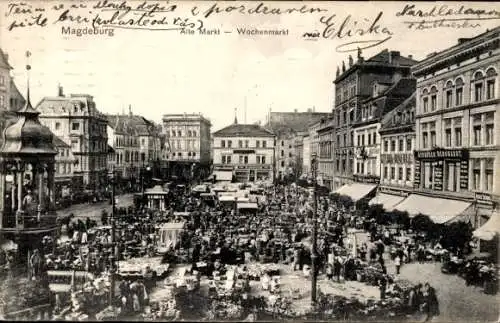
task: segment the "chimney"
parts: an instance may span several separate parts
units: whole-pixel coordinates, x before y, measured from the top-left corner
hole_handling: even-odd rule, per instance
[[[311,107],[310,109],[309,107],[307,110],[308,113],[311,113],[312,111]]]
[[[58,96],[60,97],[64,97],[63,88],[59,83],[58,88]]]
[[[294,109],[294,113],[298,113],[298,110],[296,109]]]
[[[130,103],[129,106],[129,116],[132,116],[132,109]]]
[[[458,40],[458,44],[464,44],[462,43],[466,42],[472,38],[459,38]]]
[[[409,54],[411,55],[408,55],[409,60],[410,59],[413,59],[413,55]]]

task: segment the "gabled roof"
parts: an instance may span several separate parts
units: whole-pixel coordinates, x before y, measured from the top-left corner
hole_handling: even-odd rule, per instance
[[[74,114],[74,108],[76,107],[85,114],[88,115],[98,116],[102,117],[101,112],[96,108],[92,97],[88,95],[77,95],[71,94],[70,98],[66,96],[49,97],[45,97],[37,104],[36,109],[43,114]]]
[[[270,131],[266,129],[261,126],[254,124],[232,124],[213,133],[213,137],[274,137],[275,135]]]
[[[123,134],[127,133],[138,136],[156,136],[158,132],[157,126],[152,122],[141,116],[137,115],[132,115],[105,115],[108,121],[108,125],[115,130],[115,132]]]
[[[391,111],[397,107],[415,92],[416,88],[416,80],[412,78],[401,78],[401,79],[376,97],[369,98],[363,102],[363,106],[368,104],[376,106],[375,119],[372,120],[378,120]],[[362,114],[358,114],[357,118],[356,123],[360,122],[362,118]]]
[[[0,68],[11,69],[13,69],[11,65],[8,63],[8,59],[6,54],[0,49]]]
[[[307,131],[311,125],[317,122],[323,118],[328,116],[330,113],[322,112],[271,112],[270,118],[270,122],[265,125],[265,128],[270,130],[274,133],[278,135],[289,133],[294,133]]]
[[[381,130],[394,128],[411,125],[414,125],[415,121],[416,94],[416,92],[412,92],[414,93],[409,97],[402,103],[391,111],[386,114],[381,121]],[[406,114],[408,118],[402,118],[396,119],[395,116],[400,115],[404,115]],[[413,109],[413,113],[409,113],[412,111]]]
[[[54,135],[53,138],[53,145],[58,148],[70,148],[71,146],[69,145],[60,138],[58,136]]]

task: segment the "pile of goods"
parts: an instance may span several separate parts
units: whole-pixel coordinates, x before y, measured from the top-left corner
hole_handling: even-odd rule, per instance
[[[175,287],[170,287],[162,289],[162,299],[150,303],[150,310],[143,314],[142,316],[145,321],[164,320],[178,320],[180,317],[180,311],[175,297],[176,295],[176,291]]]
[[[4,279],[1,285],[0,299],[3,305],[2,312],[6,314],[19,311],[41,305],[48,304],[50,292],[47,285],[46,286],[39,281],[17,278],[16,279],[8,277],[9,278]]]
[[[273,263],[264,264],[256,263],[246,265],[249,279],[252,280],[258,281],[262,278],[261,277],[267,274],[270,276],[275,276],[279,275],[280,269],[279,271],[279,266]]]
[[[364,266],[356,271],[358,281],[365,282],[369,285],[374,286],[376,286],[381,279],[382,279],[384,275],[382,267],[379,263],[373,263],[368,265]]]

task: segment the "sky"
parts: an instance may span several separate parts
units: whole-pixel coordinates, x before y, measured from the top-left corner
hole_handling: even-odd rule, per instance
[[[438,28],[426,30],[412,30],[403,22],[413,17],[398,17],[394,14],[403,9],[406,3],[376,2],[357,3],[353,2],[306,2],[307,7],[319,7],[328,11],[323,13],[274,15],[244,14],[237,12],[214,14],[201,19],[207,28],[221,28],[221,35],[182,35],[177,31],[115,29],[113,37],[103,35],[81,36],[62,34],[61,27],[87,28],[89,23],[54,23],[61,12],[50,9],[55,5],[69,6],[79,1],[25,1],[32,11],[36,7],[45,9],[43,14],[48,20],[47,26],[18,27],[8,30],[12,23],[31,19],[32,14],[13,14],[8,1],[1,1],[0,8],[5,13],[0,20],[0,48],[8,54],[15,82],[22,93],[26,92],[26,51],[32,52],[28,62],[31,66],[30,87],[32,102],[36,104],[45,96],[56,96],[59,83],[66,93],[86,93],[94,96],[98,109],[105,113],[126,113],[130,104],[133,112],[160,123],[162,115],[172,113],[201,113],[212,121],[212,132],[233,122],[236,108],[238,120],[242,123],[264,122],[269,109],[282,112],[303,111],[312,108],[319,112],[331,112],[334,95],[333,82],[337,68],[349,54],[335,51],[339,44],[356,40],[379,39],[382,35],[369,35],[340,39],[303,40],[304,32],[323,31],[325,25],[319,21],[322,16],[336,15],[337,27],[347,15],[351,15],[351,22],[359,20],[359,25],[375,19],[378,12],[383,12],[380,23],[391,31],[393,38],[378,46],[363,50],[363,57],[368,58],[387,48],[418,60],[435,51],[439,51],[456,44],[458,38],[475,36],[499,25],[497,20],[480,20],[475,28]],[[150,1],[150,5],[157,3],[161,5],[174,4],[178,6],[174,14],[164,13],[169,19],[176,16],[193,18],[189,11],[194,5],[203,12],[215,4],[221,8],[230,5],[242,5],[246,8],[255,8],[258,3],[241,2],[237,3]],[[288,29],[288,36],[239,36],[235,28]],[[267,6],[275,8],[301,7],[302,3],[294,2],[284,3],[264,2]],[[93,18],[98,10],[86,8],[79,11],[72,9],[72,14]],[[475,9],[492,9],[489,3],[468,3]],[[417,3],[418,9],[428,10],[441,3]],[[466,3],[445,2],[447,9],[457,9]],[[127,5],[136,6],[143,1],[128,1]],[[459,13],[453,18],[464,18]],[[111,11],[100,13],[109,16]]]

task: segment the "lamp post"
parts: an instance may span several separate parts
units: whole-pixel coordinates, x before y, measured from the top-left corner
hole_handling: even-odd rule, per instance
[[[111,206],[112,204],[110,221],[111,225],[111,243],[112,251],[110,255],[110,282],[109,303],[109,307],[113,307],[114,294],[115,290],[115,274],[116,270],[115,261],[118,259],[115,259],[115,254],[117,253],[115,249],[115,209],[116,205],[115,196],[115,185],[114,170],[114,166],[112,166],[110,176],[110,181],[112,186],[111,195]]]
[[[317,153],[312,153],[311,165],[312,169],[313,183],[314,187],[313,213],[312,243],[311,252],[312,269],[311,292],[311,301],[312,305],[316,304],[316,298],[317,294],[316,290],[317,286],[317,250],[317,188]]]

